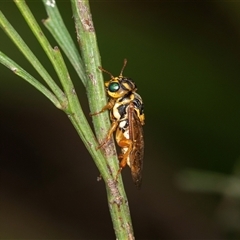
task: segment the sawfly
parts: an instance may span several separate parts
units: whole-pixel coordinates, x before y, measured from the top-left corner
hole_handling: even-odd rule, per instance
[[[111,79],[109,81],[105,82],[106,92],[109,98],[107,104],[98,112],[91,114],[93,116],[108,110],[110,111],[110,119],[112,123],[107,135],[103,141],[98,147],[98,149],[100,148],[109,141],[113,133],[116,132],[115,137],[117,143],[121,149],[121,153],[118,155],[119,163],[119,170],[116,177],[117,178],[123,168],[127,165],[130,167],[133,181],[137,188],[140,188],[142,180],[144,150],[143,127],[145,118],[144,113],[143,102],[141,96],[136,93],[137,87],[133,80],[122,75],[127,62],[124,58],[124,63],[119,76],[115,78],[112,74],[101,67],[99,67],[100,70],[110,75]]]

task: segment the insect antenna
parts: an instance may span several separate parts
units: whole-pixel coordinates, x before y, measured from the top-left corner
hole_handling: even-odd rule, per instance
[[[127,59],[124,59],[123,66],[120,73],[119,77],[123,77],[122,72],[123,74],[123,70],[125,69],[127,63]]]
[[[104,69],[100,66],[98,68],[102,71],[110,75],[113,80],[114,76],[108,71]]]

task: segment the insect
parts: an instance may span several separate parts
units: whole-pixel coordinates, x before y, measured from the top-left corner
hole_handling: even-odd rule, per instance
[[[119,169],[116,178],[117,178],[123,168],[127,165],[130,167],[133,181],[138,188],[140,188],[142,179],[143,161],[144,151],[143,128],[145,116],[144,117],[143,103],[142,99],[139,94],[136,93],[137,87],[135,83],[129,78],[122,75],[127,62],[125,58],[119,77],[114,77],[112,74],[101,67],[99,67],[100,70],[109,74],[111,78],[109,81],[105,82],[106,92],[109,98],[107,104],[103,107],[101,111],[91,114],[93,116],[101,113],[107,110],[111,111],[110,112],[110,117],[112,124],[105,139],[103,141],[98,147],[98,149],[100,148],[109,141],[113,133],[116,131],[115,139],[117,143],[121,149],[121,152],[118,157],[119,161]]]

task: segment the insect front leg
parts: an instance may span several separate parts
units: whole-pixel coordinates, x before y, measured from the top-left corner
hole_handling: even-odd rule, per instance
[[[99,149],[105,144],[109,141],[113,133],[116,129],[118,125],[118,121],[113,121],[111,127],[108,132],[107,136],[106,137],[103,141],[97,148],[98,149]]]
[[[109,99],[111,100],[98,112],[94,113],[90,113],[90,116],[94,116],[99,114],[107,110],[109,110],[113,108],[115,101],[113,99]]]

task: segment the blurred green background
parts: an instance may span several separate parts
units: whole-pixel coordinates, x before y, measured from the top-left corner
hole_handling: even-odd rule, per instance
[[[124,75],[131,77],[137,84],[139,93],[143,98],[145,106],[146,123],[144,127],[145,139],[145,152],[142,190],[138,191],[132,183],[129,169],[125,169],[122,173],[126,187],[136,239],[240,239],[240,204],[239,197],[219,193],[222,191],[207,191],[207,186],[215,184],[219,189],[218,181],[210,183],[204,172],[215,172],[227,177],[236,176],[235,189],[240,188],[237,182],[239,173],[238,166],[240,154],[240,78],[240,3],[217,1],[132,1],[90,1],[92,13],[99,44],[103,67],[115,76],[119,74],[124,57],[129,60]],[[57,109],[35,89],[1,65],[0,70],[0,177],[0,239],[115,239],[107,204],[104,183],[96,181],[99,173],[81,141],[65,115]],[[11,1],[0,1],[0,8],[54,78],[56,77],[51,65],[24,21],[17,8]],[[37,78],[41,79],[1,29],[0,34],[0,49]],[[36,18],[54,47],[55,42],[41,23],[47,16],[41,1],[27,1]],[[70,3],[66,1],[56,1],[71,34],[75,39],[75,32]],[[70,73],[87,116],[89,112],[85,90],[69,63]],[[195,177],[189,178],[182,171],[193,168],[201,173],[199,185],[204,188],[199,192],[199,186],[195,186]],[[232,185],[223,184],[229,192]],[[193,184],[191,191],[187,189],[189,184]]]

